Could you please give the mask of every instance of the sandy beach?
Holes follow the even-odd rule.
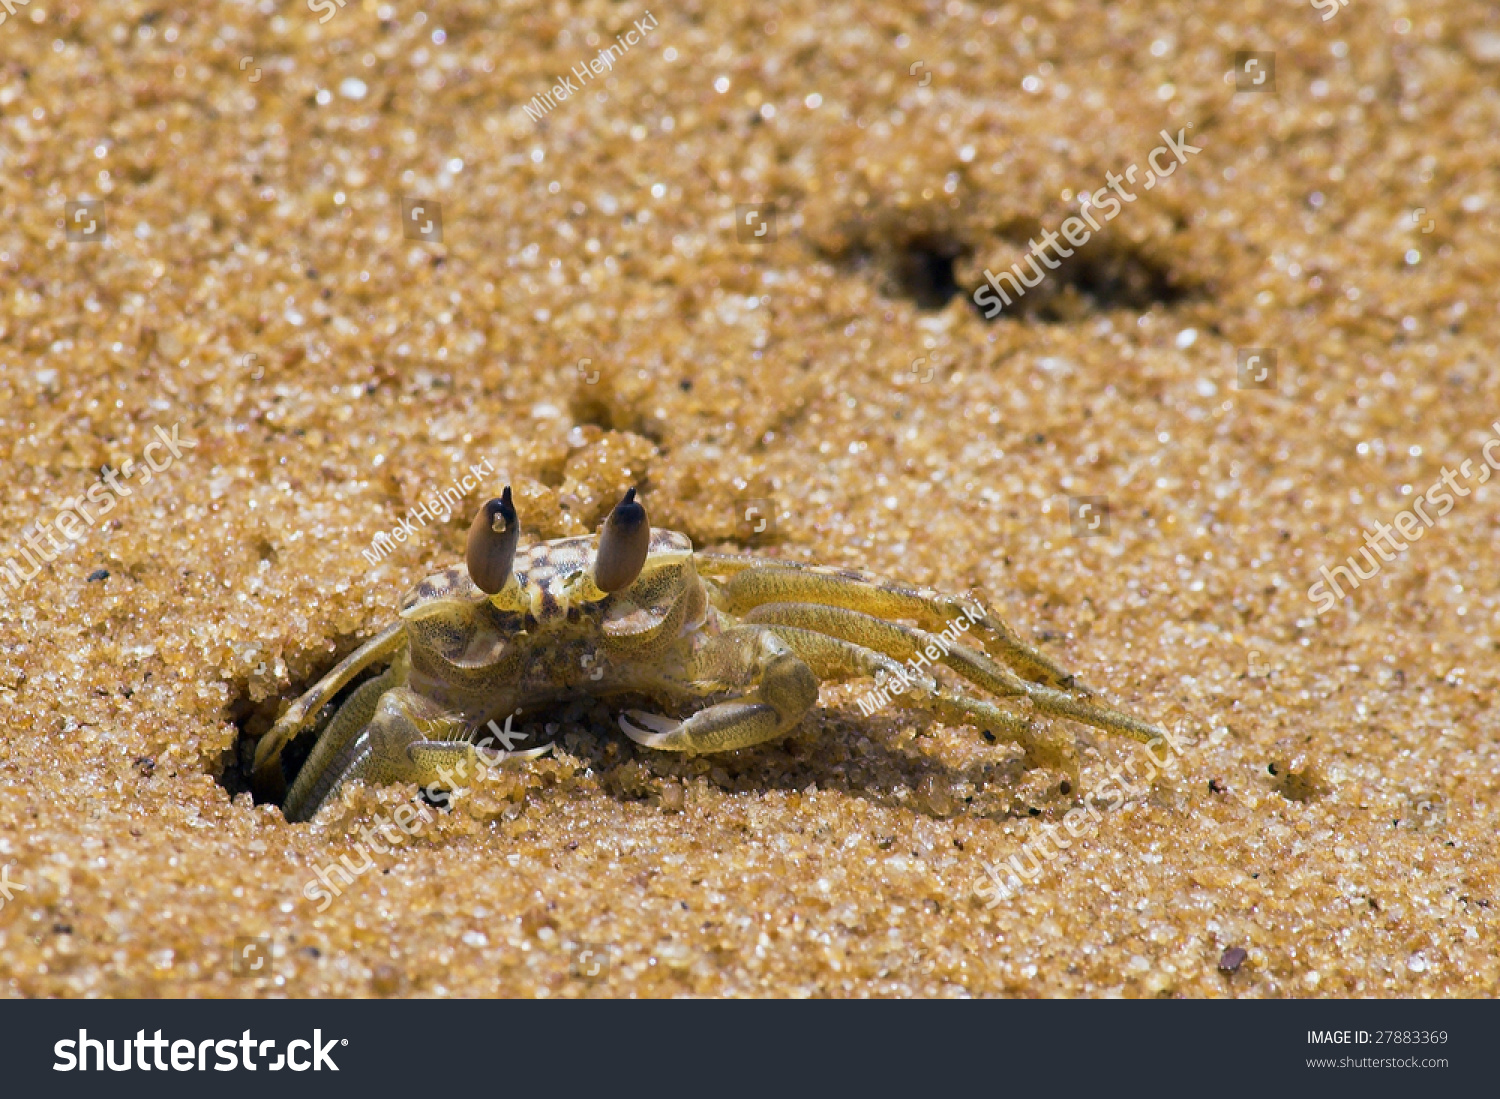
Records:
[[[1491,997],[1500,985],[1499,581],[1500,347],[1500,16],[1482,2],[831,4],[129,3],[16,2],[0,23],[0,995],[13,996]],[[246,783],[255,742],[294,698],[394,618],[404,592],[461,559],[473,511],[509,483],[529,540],[593,533],[627,487],[694,546],[865,570],[983,600],[1109,703],[1171,731],[1153,758],[1132,741],[1049,717],[1037,726],[1077,746],[1078,776],[1025,766],[1018,748],[890,706],[861,712],[871,681],[827,685],[794,734],[757,748],[695,758],[638,748],[602,702],[567,704],[528,731],[553,754],[489,776],[439,811],[412,785],[355,785],[309,823],[293,824]],[[370,828],[417,820],[381,852]],[[444,515],[425,505],[455,484],[463,502]]]

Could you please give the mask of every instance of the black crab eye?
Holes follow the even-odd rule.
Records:
[[[635,499],[635,489],[631,488],[611,512],[600,535],[594,571],[594,582],[601,591],[612,593],[628,587],[639,575],[647,558],[650,541],[650,526],[645,508]]]
[[[511,575],[520,534],[520,524],[512,501],[511,488],[506,486],[501,497],[490,499],[479,509],[469,531],[466,555],[466,563],[471,578],[476,586],[489,595],[497,594],[504,589]]]

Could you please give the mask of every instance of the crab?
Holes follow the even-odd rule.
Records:
[[[687,535],[651,526],[633,488],[613,509],[598,534],[520,545],[520,523],[508,488],[480,508],[469,531],[466,561],[429,576],[404,596],[397,620],[343,660],[288,708],[255,747],[254,782],[264,797],[284,796],[283,812],[290,821],[305,821],[355,781],[452,788],[454,775],[534,757],[548,749],[490,750],[478,735],[489,726],[569,699],[641,697],[684,718],[628,709],[617,718],[623,731],[639,745],[663,751],[709,753],[746,748],[788,735],[818,700],[820,683],[875,677],[888,685],[865,698],[924,711],[949,724],[975,726],[989,739],[1022,745],[1027,765],[1078,774],[1071,740],[1036,727],[1035,714],[1057,716],[1150,744],[1165,735],[1158,727],[1101,703],[1051,658],[1026,644],[983,603],[853,570],[695,550]],[[355,679],[384,663],[385,669],[350,692],[321,731],[288,792],[281,755]],[[1018,713],[936,678],[936,663],[994,697],[1022,703]],[[958,643],[966,632],[978,645]]]

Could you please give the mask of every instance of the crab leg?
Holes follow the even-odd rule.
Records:
[[[1039,712],[1061,716],[1148,744],[1166,735],[1158,728],[1132,716],[1067,693],[1024,680],[977,650],[961,645],[950,646],[930,633],[841,607],[807,603],[773,603],[753,607],[745,617],[745,621],[803,628],[868,647],[897,660],[908,660],[925,650],[942,652],[936,659],[978,686],[1000,696],[1025,696]]]
[[[857,571],[782,562],[773,565],[751,556],[702,552],[696,555],[702,574],[725,580],[719,587],[723,610],[738,617],[761,604],[791,602],[842,607],[883,618],[910,618],[926,629],[942,629],[961,618],[970,619],[974,610],[980,612],[973,622],[975,630],[999,658],[1031,680],[1067,690],[1084,690],[1072,675],[1046,655],[1025,644],[996,614],[977,600],[961,598],[927,588],[919,588]]]
[[[257,743],[254,761],[254,779],[257,789],[277,795],[285,785],[278,766],[282,751],[339,691],[370,665],[391,657],[399,650],[405,639],[404,623],[398,620],[348,656],[304,694],[281,716],[269,732]]]
[[[753,689],[741,698],[709,706],[678,722],[633,710],[627,715],[653,731],[642,730],[620,716],[619,725],[635,742],[655,749],[701,753],[731,750],[761,743],[788,732],[818,700],[818,681],[812,670],[771,630],[758,626],[737,626],[712,638],[689,657],[683,674],[684,686],[697,694],[709,694],[728,688],[751,685]]]
[[[318,806],[329,791],[327,782],[319,783],[318,778],[337,779],[349,763],[339,757],[346,755],[350,742],[359,737],[374,716],[382,694],[398,682],[395,667],[360,686],[343,705],[322,732],[284,800],[284,814],[294,822],[312,814],[301,815],[304,808]]]
[[[286,798],[282,809],[290,822],[306,820],[351,781],[362,780],[378,784],[406,782],[449,789],[478,778],[497,763],[538,758],[552,749],[550,744],[538,749],[507,752],[482,750],[469,739],[478,731],[403,685],[395,668],[360,688],[344,706],[322,736]],[[367,698],[364,692],[377,687]]]
[[[1000,709],[990,702],[944,691],[932,677],[909,671],[883,653],[820,631],[787,625],[773,625],[769,628],[806,662],[823,682],[835,682],[885,673],[888,678],[909,683],[912,689],[891,695],[894,704],[931,713],[944,723],[973,725],[1004,740],[1024,747],[1032,765],[1055,768],[1077,777],[1077,761],[1069,743],[1036,730],[1028,719]]]

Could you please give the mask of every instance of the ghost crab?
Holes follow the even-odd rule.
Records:
[[[942,684],[928,671],[938,662],[992,695],[1147,743],[1165,735],[1151,724],[1091,700],[1091,694],[1049,658],[1026,644],[981,603],[855,571],[695,550],[685,534],[651,527],[633,488],[613,510],[599,534],[519,546],[520,523],[508,488],[480,509],[469,532],[466,562],[429,576],[403,598],[398,620],[341,662],[290,707],[256,746],[255,785],[271,797],[284,789],[280,753],[358,674],[385,661],[387,669],[352,692],[323,729],[282,805],[288,820],[306,820],[351,781],[449,786],[452,775],[545,751],[490,752],[476,734],[494,720],[573,697],[646,696],[665,708],[693,708],[683,721],[633,710],[618,721],[633,741],[654,749],[700,753],[746,748],[787,734],[817,701],[820,682],[880,676],[906,685],[889,700],[1026,747],[1028,766],[1049,766],[1077,775],[1070,743],[1037,732],[1028,718]],[[957,622],[983,645],[947,644],[928,631],[941,628],[957,637]]]

